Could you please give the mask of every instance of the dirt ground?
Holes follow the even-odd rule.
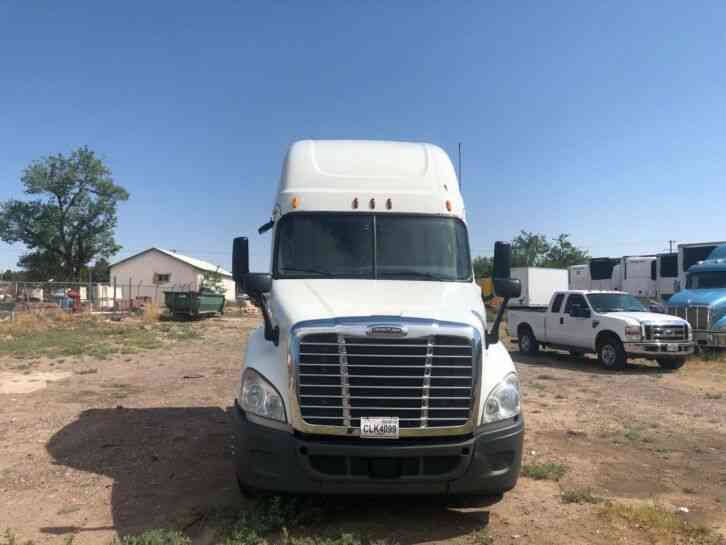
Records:
[[[0,531],[10,527],[19,538],[42,543],[61,543],[71,533],[77,545],[106,543],[116,535],[135,534],[151,528],[177,528],[190,533],[197,543],[207,542],[209,513],[232,506],[244,507],[233,477],[227,409],[232,400],[247,333],[257,324],[254,318],[218,318],[192,324],[202,336],[180,341],[168,347],[98,359],[88,355],[61,359],[38,358],[30,362],[5,355],[0,360]],[[501,503],[484,509],[449,509],[426,501],[383,499],[343,502],[314,529],[320,532],[357,531],[404,545],[423,543],[491,543],[540,544],[680,542],[669,534],[655,535],[637,522],[604,516],[603,503],[564,503],[562,493],[586,490],[599,497],[626,505],[655,504],[695,524],[703,524],[726,537],[726,362],[691,361],[679,372],[663,373],[653,364],[637,360],[623,373],[603,373],[593,358],[578,359],[557,351],[526,358],[512,350],[523,384],[526,427],[525,464],[560,464],[566,472],[558,481],[523,478]]]

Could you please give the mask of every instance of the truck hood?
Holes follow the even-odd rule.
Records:
[[[664,314],[647,312],[611,312],[600,314],[603,316],[639,323],[643,322],[667,325],[679,325],[686,322],[682,319]]]
[[[473,311],[481,315],[484,311],[480,289],[475,283],[380,280],[328,279],[291,279],[287,280],[276,280],[271,295],[273,314],[283,319],[281,324],[288,327],[302,321],[348,317],[393,316],[430,319],[470,324],[482,332],[481,323]]]
[[[675,294],[668,300],[667,305],[672,306],[701,305],[722,305],[726,304],[726,288],[716,288],[714,289],[699,289],[695,290],[689,289],[681,291]]]

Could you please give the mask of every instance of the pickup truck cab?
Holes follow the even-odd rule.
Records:
[[[686,320],[662,314],[648,312],[638,299],[629,294],[615,291],[599,291],[572,290],[555,292],[547,307],[512,307],[508,314],[508,326],[510,334],[518,339],[520,351],[527,354],[536,353],[541,346],[567,350],[576,355],[595,352],[604,367],[611,370],[623,369],[626,365],[628,356],[655,359],[661,367],[668,369],[679,369],[694,350],[692,328]]]
[[[250,334],[233,407],[237,479],[243,491],[299,494],[420,494],[462,498],[498,499],[515,485],[519,474],[524,431],[517,370],[498,335],[502,312],[489,328],[479,286],[474,281],[464,203],[452,163],[441,147],[420,143],[361,141],[303,141],[293,144],[285,159],[269,222],[258,230],[272,232],[271,272],[250,273],[248,239],[239,236],[233,243],[233,274],[239,288],[261,308],[265,324]],[[495,247],[495,292],[506,300],[520,295],[521,283],[510,278],[511,246],[499,243]]]

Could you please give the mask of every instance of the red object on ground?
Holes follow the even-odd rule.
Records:
[[[73,305],[72,312],[79,312],[81,309],[81,300],[80,293],[72,289],[69,289],[66,295],[73,300]]]

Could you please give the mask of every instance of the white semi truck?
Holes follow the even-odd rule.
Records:
[[[473,278],[465,210],[455,171],[444,150],[429,144],[364,141],[301,141],[292,145],[285,160],[270,222],[260,229],[272,231],[271,273],[249,273],[247,238],[234,239],[234,278],[261,308],[265,324],[250,335],[234,406],[238,481],[243,490],[314,494],[435,494],[466,501],[496,500],[513,487],[519,475],[524,429],[517,370],[497,334],[502,313],[489,330],[479,288]],[[500,243],[495,248],[495,291],[506,300],[520,295],[520,283],[509,278],[512,248]]]

